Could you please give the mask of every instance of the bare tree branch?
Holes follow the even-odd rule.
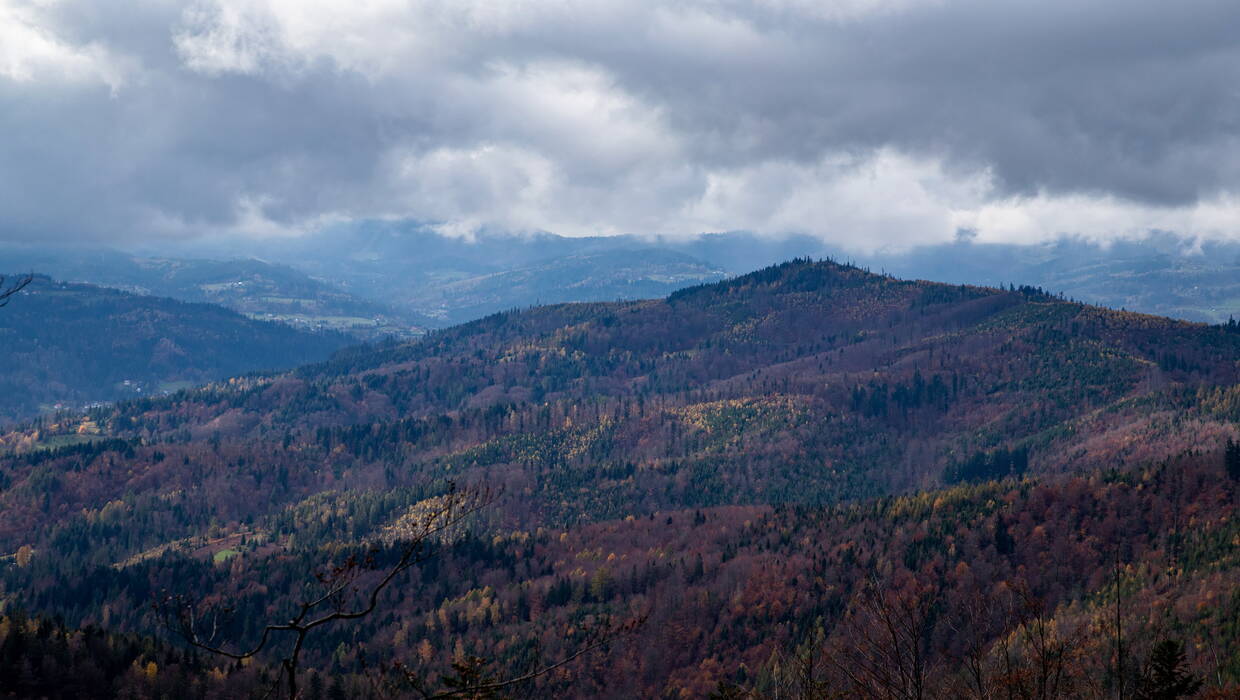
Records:
[[[34,278],[33,274],[27,274],[11,282],[6,276],[0,274],[0,307],[6,306],[9,302],[11,298],[31,283]]]
[[[841,624],[847,632],[839,637],[827,661],[844,680],[854,697],[901,700],[922,700],[936,695],[932,686],[938,670],[930,655],[930,645],[935,609],[940,603],[941,587],[936,583],[914,583],[905,591],[888,590],[877,578],[871,577],[863,585]]]
[[[288,622],[267,624],[257,643],[243,651],[232,651],[217,642],[221,619],[230,615],[231,609],[199,611],[197,604],[182,597],[168,597],[156,604],[168,627],[194,647],[237,661],[254,657],[268,647],[276,633],[290,633],[293,639],[292,648],[280,661],[283,674],[277,685],[282,681],[287,683],[287,698],[298,697],[297,673],[306,638],[312,630],[336,621],[357,619],[367,616],[377,608],[382,593],[398,575],[427,558],[426,549],[431,540],[494,502],[498,495],[490,488],[469,488],[458,490],[452,485],[447,493],[436,500],[429,511],[418,517],[411,532],[401,537],[403,543],[400,556],[377,582],[370,585],[362,606],[348,609],[349,592],[361,593],[356,581],[372,561],[359,561],[353,556],[328,573],[316,576],[326,591],[316,598],[300,603],[296,614]],[[209,632],[200,631],[199,623],[209,617]],[[318,612],[331,603],[331,612]]]

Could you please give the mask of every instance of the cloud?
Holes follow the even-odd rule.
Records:
[[[1224,0],[1045,2],[854,0],[826,3],[791,0],[700,0],[671,4],[640,0],[525,0],[521,2],[357,0],[344,6],[324,0],[134,0],[122,13],[89,2],[0,2],[0,222],[0,235],[13,239],[119,240],[243,233],[271,237],[364,218],[416,219],[458,235],[484,228],[568,234],[671,233],[745,229],[773,234],[810,233],[859,250],[950,240],[967,228],[981,240],[1039,240],[1064,233],[1102,239],[1164,229],[1201,237],[1235,238],[1240,181],[1240,47],[1232,38],[1240,7]]]
[[[79,45],[70,44],[57,35],[53,28],[46,26],[45,3],[23,2],[19,0],[0,0],[0,78],[19,83],[28,83],[36,81],[69,81],[77,83],[101,82],[115,91],[123,84],[125,69],[120,60],[113,56],[102,46],[95,42]]]

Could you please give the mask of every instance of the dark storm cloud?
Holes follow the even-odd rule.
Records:
[[[526,4],[359,2],[342,11],[334,2],[135,2],[122,11],[95,3],[34,4],[0,1],[0,235],[12,239],[106,239],[297,231],[325,221],[408,216],[463,231],[482,226],[564,232],[691,232],[744,227],[773,233],[804,231],[866,245],[948,239],[962,225],[999,239],[1070,230],[1074,211],[1082,211],[1079,233],[1104,236],[1160,225],[1199,235],[1226,235],[1240,182],[1240,44],[1233,39],[1240,6],[1230,2],[864,2],[530,3]]]

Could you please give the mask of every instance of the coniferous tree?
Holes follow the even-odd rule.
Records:
[[[1015,542],[1008,529],[1006,521],[1000,516],[996,523],[994,537],[996,550],[1001,554],[1005,556],[1011,555],[1015,550]]]
[[[1234,481],[1240,481],[1240,444],[1234,441],[1229,439],[1225,449],[1225,465],[1226,471],[1230,479]]]
[[[1184,643],[1174,640],[1163,640],[1154,647],[1137,689],[1136,696],[1139,700],[1173,700],[1193,695],[1202,687],[1203,681],[1185,670],[1185,658]]]

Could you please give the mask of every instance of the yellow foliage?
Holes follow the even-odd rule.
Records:
[[[429,664],[434,658],[434,649],[429,640],[423,638],[417,646],[417,655],[423,664]]]

